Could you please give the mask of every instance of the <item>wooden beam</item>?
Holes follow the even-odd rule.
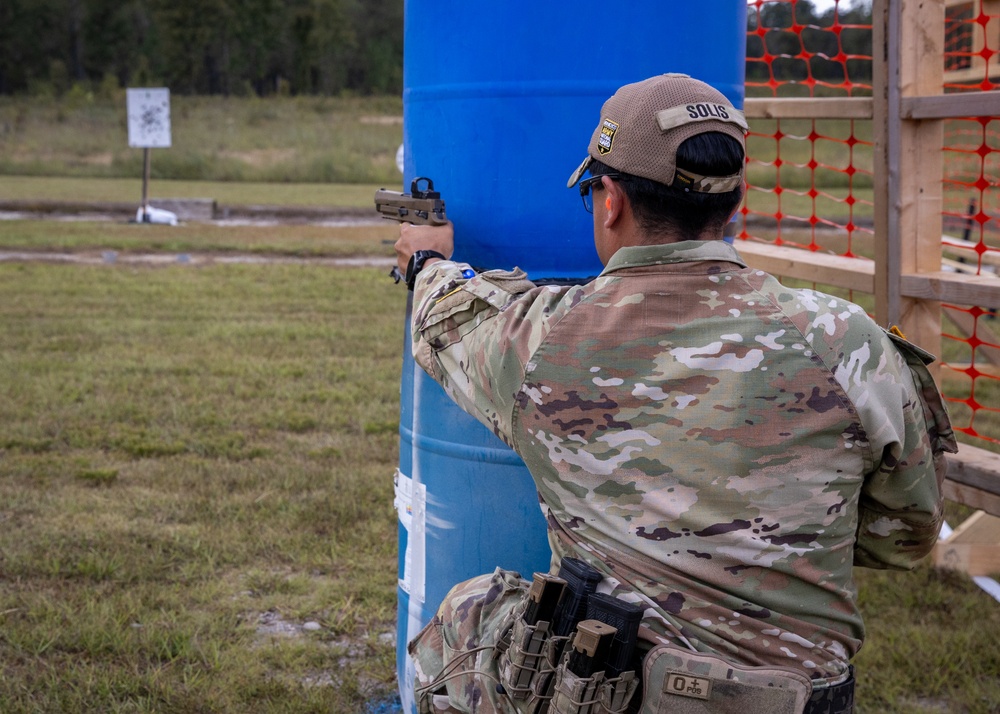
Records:
[[[980,262],[984,265],[990,265],[1000,267],[1000,251],[993,250],[984,252],[977,258],[972,257],[979,246],[977,242],[965,240],[946,235],[942,235],[942,242],[943,250],[953,255],[966,258],[966,268],[974,268],[976,261]],[[949,248],[957,248],[965,252],[955,251],[949,251]]]
[[[868,293],[872,293],[874,288],[874,263],[868,260],[838,256],[799,249],[748,241],[737,241],[735,245],[736,249],[749,265],[775,275],[794,278]]]
[[[933,559],[935,566],[962,571],[970,576],[982,576],[1000,573],[1000,518],[991,515],[982,510],[978,510],[968,519],[956,528],[948,538],[935,544]]]
[[[850,97],[846,98],[747,98],[744,103],[744,110],[746,118],[767,119],[871,119],[873,115],[873,100],[869,97]]]
[[[944,82],[949,84],[966,85],[973,88],[979,85],[986,79],[995,80],[1000,74],[1000,62],[997,62],[995,58],[991,58],[990,64],[983,66],[975,66],[957,70],[951,70],[944,73]]]
[[[1000,279],[991,274],[975,275],[938,271],[918,274],[904,274],[901,281],[902,295],[906,297],[939,302],[947,302],[963,305],[987,307],[1000,307]]]
[[[945,484],[945,497],[988,512],[1000,516],[1000,455],[981,448],[962,443],[959,447],[959,453],[947,456],[948,468]]]
[[[1000,379],[1000,360],[992,364],[985,364],[977,362],[975,367],[978,372],[994,378]],[[953,362],[949,361],[947,372],[960,373],[971,368],[971,362]],[[996,352],[1000,355],[1000,349]]]
[[[1000,496],[989,492],[952,481],[946,480],[943,485],[942,492],[946,499],[952,501],[996,515],[1000,516]]]
[[[903,119],[919,120],[1000,115],[1000,90],[961,93],[963,92],[940,95],[903,98],[901,102],[901,115]]]
[[[983,52],[984,48],[992,51],[997,48],[1000,37],[1000,24],[997,17],[1000,13],[1000,3],[996,0],[945,0],[946,7],[966,6],[970,11],[970,18],[962,21],[971,33],[971,43],[969,48],[971,65],[964,69],[945,71],[943,80],[949,84],[967,84],[973,87],[982,83],[984,79],[993,79],[1000,75],[1000,66],[995,55]],[[980,14],[985,20],[985,26],[979,19]]]
[[[741,240],[735,243],[736,249],[751,266],[782,277],[789,277],[869,293],[874,291],[875,264],[871,261],[758,242]],[[1000,278],[991,274],[973,275],[955,272],[936,271],[925,273],[901,275],[901,292],[904,297],[932,301],[984,307],[1000,307]]]

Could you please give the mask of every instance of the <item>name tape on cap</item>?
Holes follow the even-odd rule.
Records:
[[[746,132],[748,131],[748,125],[742,112],[729,105],[706,102],[700,102],[669,108],[656,113],[656,118],[661,131],[665,132],[671,129],[691,123],[703,121],[719,121],[736,125]]]

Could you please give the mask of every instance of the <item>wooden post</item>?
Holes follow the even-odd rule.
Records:
[[[875,179],[873,188],[874,220],[874,289],[876,322],[884,326],[898,321],[900,313],[900,283],[893,279],[891,266],[899,266],[899,231],[897,214],[893,209],[898,181],[899,135],[889,131],[892,120],[890,106],[898,101],[898,83],[895,79],[899,70],[898,48],[899,40],[898,0],[872,0],[873,88],[873,170]]]
[[[882,325],[898,324],[908,339],[936,354],[940,353],[941,313],[940,302],[903,297],[903,276],[940,271],[941,259],[942,160],[943,122],[939,119],[913,119],[904,117],[902,107],[908,97],[941,95],[943,79],[943,41],[944,0],[875,0],[873,7],[873,47],[884,48],[884,55],[874,57],[874,104],[875,176],[886,176],[886,181],[876,181],[875,196],[876,267],[875,276],[876,318]]]
[[[899,104],[894,108],[902,141],[900,156],[898,186],[900,262],[896,272],[901,276],[941,271],[943,119],[906,119],[902,117],[901,104],[908,97],[941,95],[944,69],[944,0],[900,0],[900,41]],[[941,354],[941,302],[925,299],[901,298],[899,322],[903,331],[912,341],[935,354]]]
[[[148,188],[150,176],[150,148],[146,147],[144,150],[143,160],[144,164],[143,171],[142,202],[142,222],[149,222],[149,213]]]

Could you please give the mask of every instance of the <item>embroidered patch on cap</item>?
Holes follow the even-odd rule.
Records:
[[[601,126],[601,132],[598,141],[598,152],[602,155],[610,153],[615,135],[619,128],[619,124],[608,119],[604,119]]]

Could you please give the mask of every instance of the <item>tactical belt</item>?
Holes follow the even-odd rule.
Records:
[[[804,714],[852,714],[853,709],[855,680],[853,666],[851,666],[848,678],[843,682],[826,688],[814,690],[804,710]]]
[[[853,714],[854,668],[849,669],[843,682],[817,688],[805,672],[795,668],[778,665],[753,666],[735,663],[710,653],[690,651],[672,644],[658,644],[642,657],[641,668],[629,649],[627,657],[613,656],[619,627],[631,633],[623,640],[634,644],[642,611],[627,609],[628,603],[592,591],[585,595],[586,611],[578,607],[574,595],[578,589],[571,568],[563,567],[558,577],[536,572],[526,597],[500,622],[493,637],[498,679],[497,694],[505,696],[517,711],[539,714],[622,714],[638,710],[638,714],[742,714],[765,712],[772,714]],[[575,613],[570,619],[574,631],[562,631],[561,603]],[[593,586],[601,578],[595,570]],[[578,562],[567,558],[564,567]]]

